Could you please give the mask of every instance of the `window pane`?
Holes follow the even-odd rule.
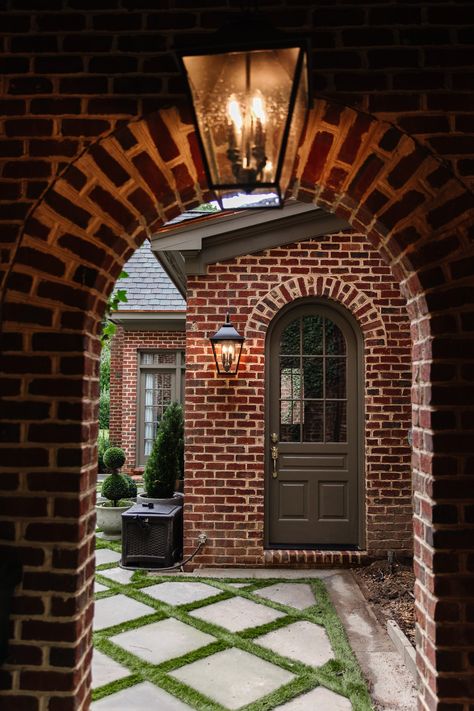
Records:
[[[346,398],[346,358],[326,358],[326,398]]]
[[[282,357],[280,360],[280,397],[287,399],[289,398],[294,399],[301,397],[301,383],[300,360],[299,358],[294,358]]]
[[[344,355],[346,352],[346,348],[345,337],[337,325],[328,319],[326,319],[325,324],[326,347],[325,351],[327,355]]]
[[[300,351],[300,320],[298,319],[289,324],[283,331],[281,338],[280,350],[281,354],[295,355],[299,355]]]
[[[315,315],[303,317],[303,354],[308,355],[315,355],[322,354],[323,350],[323,320],[321,316]]]
[[[295,401],[287,400],[280,403],[280,440],[288,442],[300,441],[300,420],[301,416],[300,409],[300,401]]]
[[[154,422],[150,422],[145,424],[145,438],[148,439],[153,439],[154,435]]]
[[[326,404],[326,415],[325,438],[326,442],[343,442],[347,441],[346,410],[346,402],[334,402],[328,401]]]
[[[323,402],[308,401],[304,401],[304,416],[303,437],[303,441],[308,442],[323,442]]]
[[[323,358],[305,358],[303,367],[304,369],[304,398],[323,398]]]
[[[143,365],[152,365],[153,363],[153,353],[141,353],[140,356],[140,363]]]
[[[145,376],[145,388],[148,389],[152,390],[153,388],[154,378],[153,374],[149,373],[148,372]]]
[[[169,364],[174,365],[176,361],[176,356],[175,352],[171,351],[170,352],[154,353],[154,364],[159,365],[165,364]]]

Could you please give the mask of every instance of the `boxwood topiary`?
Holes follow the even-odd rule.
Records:
[[[128,495],[126,495],[130,498],[134,498],[136,497],[138,492],[136,483],[128,474],[124,474],[123,476],[127,482],[129,487]]]
[[[101,491],[103,496],[113,502],[113,507],[117,506],[119,500],[129,497],[129,483],[125,477],[117,472],[112,472],[103,482]]]
[[[121,448],[117,447],[109,447],[104,453],[103,458],[104,464],[108,470],[115,471],[119,470],[123,465],[125,461],[125,453]]]

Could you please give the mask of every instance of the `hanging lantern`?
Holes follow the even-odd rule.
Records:
[[[305,39],[294,40],[271,28],[261,15],[248,14],[230,23],[206,40],[206,48],[179,52],[179,60],[190,91],[196,127],[209,187],[215,194],[222,210],[255,207],[282,207],[285,193],[289,185],[301,133],[305,122],[309,100],[308,44]]]
[[[243,343],[246,339],[238,333],[230,321],[229,314],[227,314],[226,321],[222,326],[210,339],[218,374],[228,376],[237,375]]]

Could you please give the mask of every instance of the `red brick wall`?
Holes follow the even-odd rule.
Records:
[[[138,10],[127,0],[108,0],[96,11],[80,0],[52,0],[40,11],[28,0],[7,0],[0,5],[2,53],[0,237],[1,315],[0,554],[15,553],[26,567],[11,630],[16,653],[2,669],[0,698],[33,711],[83,711],[88,705],[93,546],[98,359],[97,335],[107,296],[124,263],[144,237],[143,218],[149,229],[208,195],[189,117],[180,100],[183,88],[167,53],[174,40],[185,44],[190,34],[204,36],[229,15],[219,0],[171,0]],[[364,233],[391,267],[407,300],[412,329],[414,374],[413,391],[416,594],[419,624],[420,709],[469,711],[474,701],[472,587],[473,524],[472,445],[474,435],[472,363],[473,194],[467,190],[473,176],[472,0],[432,2],[317,3],[269,0],[263,7],[280,26],[307,28],[313,37],[317,98],[300,155],[295,195],[345,217],[354,228]],[[177,106],[180,112],[161,112],[144,121],[141,117],[160,108],[161,101]]]
[[[0,9],[4,53],[0,64],[4,96],[0,108],[4,121],[0,141],[0,154],[4,159],[1,219],[14,223],[0,234],[3,264],[7,265],[20,223],[57,174],[95,139],[108,133],[127,120],[155,111],[163,101],[174,102],[183,96],[183,85],[169,52],[174,43],[186,44],[193,35],[205,36],[241,7],[237,0],[227,3],[220,0],[148,2],[143,9],[131,1],[110,0],[101,7],[83,9],[84,3],[56,0],[39,9],[36,3],[7,0]],[[472,58],[472,1],[356,3],[352,1],[312,3],[307,0],[268,0],[262,7],[268,18],[280,27],[308,32],[314,46],[314,85],[318,96],[348,105],[394,123],[444,159],[461,179],[472,185],[474,173],[473,149],[474,121]]]
[[[365,458],[364,477],[367,495],[362,514],[366,524],[367,550],[371,555],[384,555],[388,549],[407,554],[411,549],[412,517],[410,451],[406,437],[411,424],[411,351],[410,330],[405,301],[389,268],[363,235],[348,231],[209,266],[207,275],[192,278],[188,285],[186,400],[186,535],[189,551],[201,530],[207,532],[209,539],[204,552],[193,561],[200,565],[261,565],[264,561],[264,414],[265,340],[268,322],[287,303],[308,294],[325,297],[343,304],[356,318],[364,337],[365,385]],[[216,377],[208,336],[216,331],[229,309],[236,328],[247,336],[237,379]],[[293,562],[327,562],[358,557],[299,551],[289,554]],[[282,562],[281,553],[266,552],[266,564]],[[293,275],[302,281],[292,283]]]
[[[185,332],[159,331],[127,331],[119,326],[111,344],[111,360],[110,393],[111,408],[110,415],[110,440],[113,445],[122,447],[126,454],[126,463],[124,469],[128,471],[133,470],[136,464],[137,408],[138,354],[139,350],[162,350],[169,349],[176,350],[185,348]]]

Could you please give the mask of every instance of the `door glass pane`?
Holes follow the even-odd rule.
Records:
[[[304,398],[323,398],[323,358],[305,358],[303,367],[304,369]]]
[[[300,441],[300,422],[301,418],[300,401],[282,400],[280,404],[280,441],[291,442]]]
[[[299,355],[300,351],[300,320],[298,319],[289,324],[284,330],[281,337],[280,352],[283,355]]]
[[[280,360],[280,397],[283,399],[292,399],[301,397],[301,382],[300,359],[296,358],[282,357]]]
[[[323,353],[323,318],[317,315],[303,316],[303,355],[318,355]]]
[[[346,398],[346,358],[326,358],[326,390],[325,394],[327,398]]]
[[[344,355],[346,352],[346,346],[345,337],[337,325],[328,319],[325,319],[325,331],[326,345],[325,350],[327,355]]]
[[[326,401],[326,409],[325,438],[326,442],[343,442],[347,441],[346,408],[346,403],[342,401]]]
[[[307,442],[342,442],[347,440],[346,406],[347,390],[346,382],[347,366],[345,336],[337,325],[328,318],[314,313],[294,320],[283,330],[280,343],[279,375],[280,381],[280,440],[290,442],[302,441]]]
[[[311,401],[304,401],[304,408],[303,441],[308,442],[323,442],[323,402]]]

